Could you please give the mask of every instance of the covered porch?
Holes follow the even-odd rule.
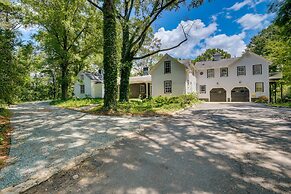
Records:
[[[280,98],[282,101],[283,97],[283,89],[284,85],[281,81],[282,77],[282,72],[271,72],[269,76],[269,97],[270,103],[277,103],[278,97],[281,97]],[[279,96],[278,96],[278,92],[279,94]]]
[[[151,87],[152,89],[151,82],[151,75],[143,75],[145,76],[140,76],[130,77],[129,82],[130,83],[129,90],[129,97],[132,98],[147,98],[151,96],[152,94]]]

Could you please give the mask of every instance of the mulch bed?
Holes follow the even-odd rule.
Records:
[[[10,146],[11,141],[11,137],[12,127],[11,129],[9,118],[7,117],[0,116],[0,136],[2,139],[0,142],[0,169],[4,167],[9,156]]]

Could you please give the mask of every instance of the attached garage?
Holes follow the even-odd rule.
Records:
[[[226,102],[226,90],[223,88],[213,88],[210,92],[210,102]]]
[[[231,94],[231,101],[234,102],[249,102],[249,92],[248,88],[244,87],[236,87],[232,89]]]

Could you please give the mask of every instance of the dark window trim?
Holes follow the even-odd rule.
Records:
[[[264,82],[255,82],[255,92],[264,92]],[[257,91],[257,84],[260,84],[258,83],[262,83],[262,91]]]
[[[215,70],[213,69],[207,69],[207,78],[214,78],[215,76]],[[209,71],[213,71],[213,76],[210,77],[209,75]]]
[[[83,85],[80,85],[80,93],[83,94],[85,93],[85,85],[81,84]]]
[[[262,64],[256,64],[254,65],[253,66],[253,75],[262,75]],[[260,66],[260,73],[255,73],[255,66]]]
[[[237,76],[241,76],[244,75],[245,77],[246,73],[246,66],[237,66]],[[239,75],[239,70],[238,72],[239,67],[243,67],[244,69],[244,74],[241,74]]]
[[[164,83],[164,92],[165,94],[170,93],[172,93],[172,80],[165,80]],[[166,91],[166,84],[167,82],[170,83],[170,91]]]
[[[228,67],[223,67],[221,68],[220,69],[220,77],[228,77]],[[226,76],[222,76],[222,69],[226,69],[227,71]]]
[[[199,85],[199,91],[201,94],[205,94],[206,92],[206,85]],[[204,86],[205,87],[205,91],[202,91],[201,88],[202,87]]]
[[[171,61],[164,61],[164,74],[170,74],[171,72]],[[169,65],[169,67],[165,67],[168,65]]]

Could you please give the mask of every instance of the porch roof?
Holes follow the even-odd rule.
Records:
[[[146,75],[142,76],[138,76],[130,77],[129,80],[130,84],[137,83],[151,83],[151,75]]]

